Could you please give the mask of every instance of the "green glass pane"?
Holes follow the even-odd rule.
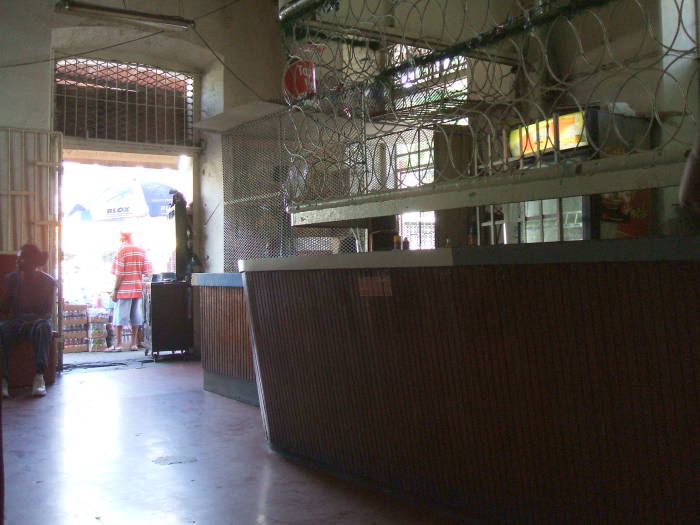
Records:
[[[559,233],[558,220],[555,218],[545,218],[543,221],[544,238],[544,242],[553,242],[559,240]]]
[[[543,215],[549,215],[557,213],[557,199],[548,199],[542,201],[542,205]]]

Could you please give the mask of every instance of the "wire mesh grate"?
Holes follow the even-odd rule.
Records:
[[[694,27],[695,13],[691,4],[678,0],[661,3],[649,0],[550,0],[531,2],[492,2],[488,0],[338,0],[312,2],[283,18],[282,28],[288,61],[283,90],[290,109],[286,147],[299,169],[300,179],[291,198],[294,204],[307,205],[426,185],[515,172],[519,170],[549,166],[572,159],[583,162],[612,156],[630,158],[638,154],[685,151],[693,142],[698,106],[697,41]],[[427,167],[413,175],[394,160],[401,155]],[[432,142],[428,151],[423,145],[428,136]]]
[[[86,58],[72,58],[55,61],[54,129],[67,136],[91,139],[103,139],[155,144],[192,146],[194,109],[193,77],[184,73],[163,70],[152,66],[134,63],[122,63]]]
[[[290,156],[283,142],[282,124],[286,111],[238,127],[223,137],[224,243],[224,272],[237,271],[238,260],[292,256],[329,254],[363,249],[366,234],[345,228],[293,228],[288,210],[290,195],[298,179],[295,159]]]

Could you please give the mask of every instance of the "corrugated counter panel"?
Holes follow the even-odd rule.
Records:
[[[195,307],[198,311],[195,336],[200,349],[203,369],[217,374],[251,381],[255,381],[252,352],[244,298],[244,291],[242,287],[194,287]]]
[[[697,512],[697,489],[700,485],[700,365],[700,264],[696,262],[628,262],[437,268],[249,272],[246,277],[264,399],[260,401],[273,446],[347,474],[420,497],[507,522],[531,519],[538,523],[653,522],[684,523]]]

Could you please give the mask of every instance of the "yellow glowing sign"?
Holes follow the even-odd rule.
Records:
[[[550,118],[545,121],[540,121],[524,127],[514,129],[509,136],[509,148],[512,156],[531,155],[537,152],[541,153],[553,150],[555,145],[555,138],[554,119]],[[565,150],[588,145],[585,127],[585,112],[580,112],[558,116],[559,140],[559,150]]]

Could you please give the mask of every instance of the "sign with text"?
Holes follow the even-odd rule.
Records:
[[[512,130],[509,136],[509,148],[512,156],[524,155],[525,156],[552,151],[555,146],[555,133],[554,118],[545,120]],[[585,112],[580,112],[558,116],[559,150],[566,150],[588,145],[585,127]]]
[[[389,297],[393,295],[392,290],[391,277],[387,274],[381,274],[377,275],[368,275],[358,277],[358,289],[360,297]]]
[[[634,238],[647,237],[651,235],[652,219],[652,189],[606,193],[601,195],[601,238]]]
[[[310,95],[316,93],[316,71],[314,63],[310,61],[300,60],[291,64],[287,69],[284,75],[284,85],[286,90],[294,97],[298,97],[306,95]]]

